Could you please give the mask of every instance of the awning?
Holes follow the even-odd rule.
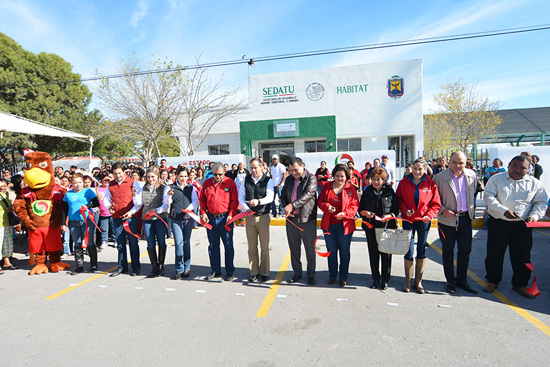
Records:
[[[76,133],[56,127],[17,116],[5,113],[0,111],[0,132],[10,132],[58,137],[66,137],[88,142],[89,137],[81,134]]]

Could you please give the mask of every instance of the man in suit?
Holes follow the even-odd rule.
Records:
[[[446,291],[451,294],[455,293],[457,286],[473,294],[478,294],[467,282],[467,273],[472,244],[472,222],[475,216],[475,208],[474,204],[477,184],[475,171],[465,168],[467,157],[463,152],[457,151],[451,155],[449,168],[437,174],[434,178],[441,200],[441,207],[438,214],[439,235],[442,245],[443,267],[447,283],[445,287]],[[457,245],[457,276],[454,275],[454,255],[455,241]]]
[[[291,254],[291,262],[294,274],[289,281],[291,283],[297,282],[302,276],[301,249],[301,243],[303,242],[306,254],[308,283],[313,286],[316,282],[315,275],[316,257],[315,244],[317,221],[317,204],[316,200],[317,186],[317,180],[314,175],[306,170],[304,162],[298,157],[289,160],[289,175],[286,180],[281,195],[281,200],[283,207],[283,215],[289,219],[292,223],[286,223],[286,229],[287,237]],[[301,232],[297,227],[304,229]]]

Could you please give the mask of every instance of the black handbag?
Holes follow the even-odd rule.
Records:
[[[10,226],[15,226],[20,224],[21,223],[18,217],[12,212],[8,212],[8,221]],[[11,207],[11,206],[5,198],[1,195],[0,196],[0,197],[2,200],[7,209]]]

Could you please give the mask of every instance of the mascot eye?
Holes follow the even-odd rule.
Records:
[[[38,164],[40,165],[39,166],[42,168],[46,168],[48,166],[47,162],[42,162]]]
[[[29,171],[32,167],[32,163],[28,163],[27,161],[26,166],[26,167]]]

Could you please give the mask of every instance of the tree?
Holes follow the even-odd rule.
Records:
[[[184,99],[184,107],[181,122],[173,130],[175,139],[179,134],[184,141],[183,148],[180,148],[182,155],[193,155],[196,151],[205,141],[207,136],[214,126],[223,119],[242,112],[247,106],[246,102],[243,98],[238,98],[240,87],[221,92],[223,76],[214,83],[209,79],[205,68],[200,66],[199,62],[197,61],[198,66],[190,78],[187,93]]]
[[[158,60],[148,62],[145,69],[152,72],[143,72],[137,59],[130,58],[117,66],[117,71],[123,76],[119,78],[105,78],[101,80],[96,90],[101,108],[107,112],[109,118],[100,120],[94,130],[99,138],[110,135],[128,150],[148,163],[155,157],[161,157],[161,146],[176,152],[177,146],[171,134],[173,124],[182,109],[187,83],[183,71],[163,72],[161,70],[174,68],[171,62]]]
[[[436,113],[425,116],[424,125],[424,150],[449,149],[460,149],[464,151],[471,145],[476,145],[481,138],[488,137],[496,133],[496,126],[502,122],[502,118],[496,113],[501,104],[482,94],[478,84],[466,84],[462,78],[453,82],[449,82],[442,86],[442,91],[433,97],[438,107]]]
[[[4,34],[0,32],[0,110],[86,135],[90,134],[90,119],[88,108],[92,96],[88,88],[80,82],[80,76],[72,72],[72,66],[57,55],[45,53],[35,54],[25,50],[13,40]],[[55,158],[66,155],[87,154],[88,143],[70,139],[10,133],[5,133],[2,142],[2,151],[11,155],[14,160],[23,149],[30,148],[48,152]]]

